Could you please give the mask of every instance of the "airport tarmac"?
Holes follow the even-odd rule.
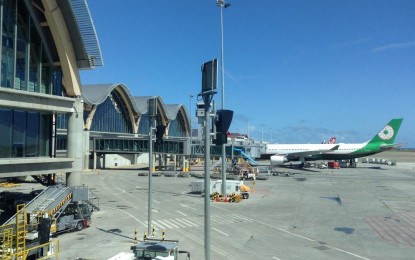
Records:
[[[414,153],[404,155],[394,154],[398,161],[397,166],[393,166],[359,163],[357,168],[328,169],[310,169],[302,170],[284,169],[296,174],[289,177],[277,176],[269,176],[268,180],[257,180],[250,198],[239,203],[210,202],[211,212],[211,260],[278,259],[414,259],[415,251],[415,168]],[[142,239],[144,231],[147,231],[147,188],[148,176],[138,176],[136,169],[114,169],[84,172],[83,181],[100,199],[99,205],[102,210],[94,212],[91,226],[81,231],[61,234],[57,237],[60,242],[60,259],[107,259],[121,252],[130,252],[130,248],[134,241],[134,230],[138,229],[138,238]],[[201,195],[189,194],[191,181],[198,180],[192,177],[186,178],[160,176],[153,178],[153,201],[152,216],[157,238],[161,238],[161,229],[166,228],[166,239],[176,239],[180,241],[180,249],[190,251],[192,259],[204,259],[204,200]],[[24,190],[25,186],[36,189],[38,184],[23,184],[15,189]],[[393,159],[387,153],[378,158]],[[253,185],[249,180],[244,184]]]
[[[270,176],[268,180],[257,181],[250,198],[239,203],[211,203],[211,259],[394,259],[413,259],[415,254],[415,171],[409,167],[360,164],[358,168],[328,169],[290,170],[297,173],[290,177]],[[137,170],[107,170],[85,173],[83,180],[100,198],[101,211],[94,212],[92,226],[80,232],[67,233],[58,237],[60,241],[60,259],[107,259],[121,252],[128,252],[134,240],[134,229],[138,228],[139,240],[147,229],[147,176],[137,176]],[[166,228],[166,239],[180,239],[180,249],[190,251],[192,259],[204,259],[204,200],[200,195],[189,194],[191,178],[166,177],[162,176],[153,178],[154,189],[152,215],[157,237],[161,237],[161,228]]]

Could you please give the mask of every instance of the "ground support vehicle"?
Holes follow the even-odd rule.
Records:
[[[340,167],[339,162],[328,162],[328,168],[333,169],[340,169]]]
[[[45,220],[50,220],[48,224],[48,233],[55,234],[63,231],[80,230],[88,226],[91,222],[92,208],[91,203],[89,200],[90,193],[88,187],[84,186],[77,187],[55,186],[50,186],[41,192],[33,199],[25,205],[25,225],[24,229],[26,233],[26,240],[31,241],[35,241],[39,239],[39,228]],[[14,225],[15,229],[17,219],[20,215],[16,214],[5,222],[3,226]]]
[[[60,215],[54,216],[55,220],[51,227],[51,232],[53,234],[65,231],[76,230],[78,231],[89,226],[91,223],[91,218],[92,212],[88,204],[84,202],[75,201],[68,204],[66,208],[64,209]]]
[[[51,250],[45,248],[45,244],[49,243],[51,234],[53,235],[63,231],[80,230],[86,227],[91,223],[92,207],[89,201],[90,193],[88,187],[84,186],[77,187],[51,186],[36,195],[27,205],[23,204],[17,206],[17,213],[4,223],[0,228],[1,237],[0,241],[2,241],[1,252],[2,259],[30,259],[28,258],[38,259],[39,255]],[[8,257],[12,254],[14,258]]]
[[[145,240],[136,244],[131,247],[132,253],[128,253],[122,252],[113,257],[107,260],[185,260],[183,259],[190,260],[190,253],[187,251],[183,251],[179,250],[179,241],[175,240],[145,239]],[[185,254],[184,258],[179,257],[180,254]]]
[[[294,173],[292,173],[288,171],[276,171],[274,170],[270,173],[274,176],[283,176],[288,177],[292,175]]]
[[[256,180],[256,174],[254,173],[252,173],[248,171],[243,171],[241,175],[242,180]]]
[[[248,186],[244,185],[243,181],[237,180],[227,180],[226,183],[226,194],[233,194],[238,195],[245,199],[248,199],[250,190]],[[213,193],[221,194],[222,192],[222,180],[214,180],[216,181],[211,181],[210,186],[210,195],[215,194]],[[202,194],[205,192],[204,185],[204,181],[195,181],[191,183],[191,192],[194,193],[198,193]]]
[[[47,218],[43,218],[39,225],[35,225],[27,224],[29,216],[26,212],[26,207],[24,203],[16,207],[17,211],[15,217],[15,223],[0,226],[0,238],[1,244],[0,259],[14,260],[27,259],[58,259],[59,249],[59,241],[55,239],[50,239],[50,227],[51,219]],[[27,231],[34,228],[37,228],[37,235],[36,239],[31,239]]]
[[[323,169],[327,169],[328,167],[327,163],[323,162],[319,163],[316,163],[316,168]]]
[[[58,186],[50,186],[36,196],[34,199],[27,203],[26,210],[28,217],[27,223],[31,226],[36,226],[40,224],[41,219],[46,218],[50,218],[52,221],[50,230],[52,234],[63,231],[78,230],[82,229],[91,223],[92,207],[89,202],[89,190],[87,186],[74,187]],[[28,230],[28,234],[36,240],[36,228],[33,230]],[[5,224],[14,223],[16,218],[16,215],[5,222]]]

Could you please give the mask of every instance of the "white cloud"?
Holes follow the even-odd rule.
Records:
[[[415,47],[415,41],[411,41],[413,42],[406,42],[390,44],[379,47],[372,49],[372,52],[384,51],[398,49],[408,48],[412,48]]]
[[[371,39],[367,38],[363,38],[359,39],[352,41],[339,43],[334,46],[337,47],[341,48],[357,45],[359,45],[367,42]]]

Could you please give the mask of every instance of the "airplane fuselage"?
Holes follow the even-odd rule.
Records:
[[[289,154],[295,152],[316,151],[320,150],[325,152],[320,153],[306,156],[304,158],[305,161],[323,160],[341,160],[359,158],[368,156],[382,152],[380,143],[374,143],[370,144],[366,143],[354,144],[337,144],[338,146],[337,150],[327,151],[327,150],[332,148],[336,145],[332,144],[271,144],[267,146],[266,154],[265,156],[269,155],[269,156],[277,154]],[[298,161],[302,158],[290,158],[287,156],[288,161]]]
[[[270,156],[276,154],[288,154],[297,152],[318,151],[326,151],[336,146],[333,144],[268,144],[265,153]]]
[[[403,118],[397,118],[392,120],[383,128],[369,141],[358,144],[330,144],[268,144],[266,150],[265,154],[270,155],[271,165],[280,165],[292,161],[303,161],[301,162],[316,160],[338,160],[359,158],[371,155],[395,148],[394,140],[402,122]]]

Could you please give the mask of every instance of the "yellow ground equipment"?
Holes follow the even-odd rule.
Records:
[[[27,225],[26,205],[22,204],[17,206],[17,212],[15,216],[15,223],[4,225],[0,227],[0,235],[2,243],[1,247],[0,258],[2,260],[15,260],[38,259],[58,259],[59,249],[59,244],[58,240],[54,240],[50,241],[49,236],[50,232],[49,227],[45,229],[43,226],[33,227],[31,225]],[[37,228],[45,232],[39,232],[39,238],[32,240],[27,240],[27,233],[28,229]]]

